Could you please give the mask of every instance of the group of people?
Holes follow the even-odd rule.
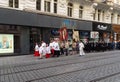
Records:
[[[71,48],[73,49],[71,50],[70,51],[70,47],[71,43],[70,45],[69,41],[60,41],[56,39],[52,40],[51,41],[49,44],[46,44],[43,40],[41,44],[36,43],[35,47],[35,51],[34,56],[38,56],[37,57],[39,56],[41,58],[46,58],[55,57],[59,57],[61,55],[66,54],[67,57],[68,53],[69,55],[71,51],[72,53],[73,54],[78,54],[74,52],[77,52],[77,45],[78,47],[79,54],[80,56],[85,55],[84,48],[85,47],[83,42],[81,41],[78,42],[78,44],[75,42],[73,42]]]
[[[113,42],[105,43],[104,41],[101,41],[97,42],[89,42],[85,44],[85,49],[84,47],[85,52],[97,52],[104,51],[102,52],[106,51],[118,49],[120,49],[120,42],[115,42],[117,43]]]
[[[58,58],[60,56],[59,51],[60,53],[60,48],[57,40],[53,40],[55,41],[51,41],[50,44],[46,44],[43,40],[41,44],[36,43],[35,47],[35,51],[34,56],[39,56],[41,58],[45,58],[43,57],[48,58],[52,57],[50,56],[54,57],[56,55]]]

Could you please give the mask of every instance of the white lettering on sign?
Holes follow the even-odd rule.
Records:
[[[107,26],[99,25],[96,27],[101,30],[106,30],[107,28]]]

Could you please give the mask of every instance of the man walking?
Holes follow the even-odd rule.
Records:
[[[84,45],[82,41],[80,39],[79,46],[79,55],[81,56],[85,55],[84,49]]]

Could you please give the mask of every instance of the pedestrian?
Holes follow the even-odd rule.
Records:
[[[43,47],[42,43],[39,49],[40,58],[43,59],[41,58],[45,57],[46,53],[46,46],[44,45]]]
[[[58,42],[55,38],[55,41],[53,45],[54,47],[54,53],[53,57],[56,55],[58,58],[60,55],[60,47]]]
[[[64,55],[64,49],[65,45],[63,41],[61,41],[60,44],[60,54],[63,55]]]
[[[41,43],[41,46],[46,47],[46,44],[43,40]]]
[[[84,45],[82,41],[80,39],[79,46],[79,55],[81,56],[85,55],[84,49]]]
[[[72,55],[75,55],[76,53],[76,42],[77,41],[73,40],[72,47]]]
[[[46,58],[50,58],[51,50],[50,49],[50,45],[49,47],[47,43],[46,45]]]
[[[69,42],[67,40],[65,43],[65,48],[66,56],[68,56],[69,52]]]
[[[51,56],[54,56],[54,42],[55,41],[51,40],[49,45],[51,52]]]
[[[39,48],[38,43],[35,44],[34,54],[35,58],[37,56],[39,56]]]

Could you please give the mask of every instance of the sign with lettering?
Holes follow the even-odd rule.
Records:
[[[106,31],[111,32],[111,28],[112,28],[111,24],[101,23],[97,22],[93,22],[93,26],[92,24],[93,28],[93,31]]]
[[[97,28],[101,30],[106,30],[107,28],[107,26],[102,25],[98,25]]]

